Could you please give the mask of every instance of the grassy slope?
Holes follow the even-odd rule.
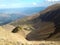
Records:
[[[8,41],[9,42],[8,40],[11,40],[11,41],[15,42],[15,41],[19,40],[20,41],[21,40],[21,42],[26,42],[31,44],[36,44],[36,43],[38,44],[39,42],[41,45],[60,45],[60,33],[59,33],[50,38],[50,39],[48,39],[45,41],[44,39],[43,41],[28,41],[23,37],[23,35],[20,34],[20,32],[19,33],[16,33],[14,34],[8,31],[2,31],[2,30],[5,30],[1,28],[0,30],[1,30],[0,32],[4,32],[3,34],[2,33],[0,34],[1,37],[4,37],[5,40],[6,40],[5,42],[7,43],[6,41]],[[25,25],[25,26],[32,25],[27,21],[27,17],[26,17],[20,20],[21,19],[14,21],[14,22],[10,23],[10,25],[13,25],[13,26],[23,25],[24,26]],[[35,22],[35,20],[34,21],[32,20],[33,22]],[[39,25],[39,23],[37,23]],[[8,37],[7,35],[9,35]],[[13,39],[11,40],[11,38]],[[1,41],[2,43],[4,43]],[[5,34],[5,33],[7,33]],[[9,39],[7,40],[7,39]],[[32,17],[33,18],[33,17]],[[32,23],[32,22],[31,22]],[[22,27],[23,28],[23,27]],[[7,28],[6,28],[7,29]],[[6,39],[5,39],[6,38]]]
[[[28,16],[20,19],[18,19],[10,23],[8,24],[15,26],[26,24],[28,24],[27,19]]]
[[[18,45],[18,43],[26,43],[26,41],[23,36],[16,33],[17,34],[14,34],[9,31],[7,31],[1,27],[0,28],[0,45],[6,45],[4,44],[9,45],[16,45],[14,44]]]
[[[0,27],[0,45],[21,45],[19,44],[24,45],[22,44],[29,45],[31,44],[36,45],[34,44],[38,45],[39,44],[44,45],[42,44],[47,45],[59,45],[60,43],[60,41],[44,41],[46,40],[40,41],[28,41],[21,35],[17,33],[12,33],[9,31],[5,31],[7,30],[2,27]]]

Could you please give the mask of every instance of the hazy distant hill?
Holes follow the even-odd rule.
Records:
[[[24,8],[16,8],[4,9],[0,9],[0,25],[3,25],[15,20],[20,18],[20,19],[26,16],[29,16],[33,14],[41,11],[45,9],[45,7],[26,7]]]
[[[19,13],[28,15],[36,13],[41,11],[45,9],[47,7],[27,7],[23,8],[16,8],[4,9],[0,9],[0,13],[11,13],[9,14],[14,13]]]
[[[15,20],[20,19],[26,16],[26,15],[15,13],[11,14],[7,14],[4,13],[0,14],[0,25],[3,25],[11,22]]]

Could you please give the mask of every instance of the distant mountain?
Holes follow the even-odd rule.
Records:
[[[25,8],[16,8],[4,9],[0,9],[0,25],[3,25],[8,23],[17,19],[22,18],[26,16],[29,16],[33,14],[37,13],[45,9],[45,7],[27,7]]]
[[[47,7],[27,7],[23,8],[16,8],[4,9],[0,9],[0,13],[16,13],[27,14],[25,15],[29,14],[28,15],[32,14],[37,13],[45,9]]]
[[[25,17],[27,15],[19,14],[6,14],[2,13],[4,14],[0,14],[0,25],[3,25],[11,22],[18,19]]]

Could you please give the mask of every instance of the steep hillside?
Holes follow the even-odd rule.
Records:
[[[24,44],[27,45],[60,45],[60,4],[56,4],[51,6],[50,6],[44,10],[39,13],[35,14],[36,15],[26,17],[22,19],[19,19],[6,25],[0,26],[0,44],[2,45],[6,45],[4,44],[8,45],[12,44],[10,45],[21,45],[19,44],[24,45]]]
[[[39,13],[32,15],[34,16],[29,16],[24,18],[20,20],[20,19],[15,21],[9,24],[11,25],[20,27],[19,26],[19,25],[23,25],[23,27],[27,26],[30,28],[29,29],[33,30],[28,34],[27,34],[26,38],[29,40],[38,40],[50,38],[51,36],[57,34],[55,33],[60,33],[60,4],[55,4],[51,6],[50,6],[44,10]],[[24,26],[24,25],[25,25],[26,26]],[[30,25],[31,26],[29,26],[29,25]],[[26,28],[27,30],[27,27]],[[31,28],[31,27],[32,27],[33,28]]]
[[[60,33],[60,4],[57,4],[50,6],[44,10],[40,12],[40,15],[36,17],[36,15],[34,19],[34,16],[28,21],[33,23],[31,23],[32,25],[32,26],[36,29],[32,31],[27,35],[27,39],[30,40],[37,40],[46,39],[50,38],[58,33]]]

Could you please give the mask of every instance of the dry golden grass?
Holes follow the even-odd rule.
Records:
[[[10,29],[7,30],[2,27],[0,27],[0,45],[60,45],[60,41],[44,41],[46,40],[40,41],[29,41],[24,38],[23,35],[22,35],[19,33],[11,33],[11,31],[7,31]],[[54,38],[54,37],[53,36],[53,38]],[[52,38],[52,40],[53,40],[53,39]]]

